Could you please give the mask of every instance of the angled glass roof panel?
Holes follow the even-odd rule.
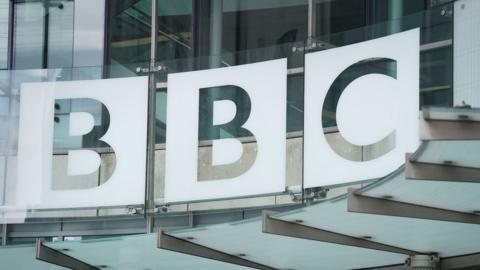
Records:
[[[466,224],[418,219],[347,212],[347,201],[345,197],[336,200],[326,201],[294,211],[281,213],[271,216],[275,218],[287,221],[302,220],[301,224],[312,227],[360,238],[369,237],[370,241],[378,242],[423,253],[438,252],[440,256],[453,256],[478,252],[480,240],[480,226],[473,224]]]
[[[19,246],[9,246],[0,248],[0,268],[6,270],[66,270],[67,268],[60,267],[41,261],[35,259],[35,246],[31,245],[23,245]]]
[[[424,115],[424,119],[429,120],[452,120],[473,121],[480,121],[480,108],[472,108],[464,107],[466,108],[436,107],[426,107],[422,109]]]
[[[157,234],[144,234],[138,235],[98,239],[93,240],[71,241],[44,243],[44,245],[57,250],[61,249],[66,250],[62,252],[77,259],[96,267],[105,266],[101,268],[120,270],[143,269],[157,270],[164,269],[187,270],[245,270],[249,268],[188,255],[156,248]]]
[[[447,164],[456,166],[476,168],[480,168],[480,141],[475,140],[455,141],[448,141],[440,140],[438,141],[432,141],[424,142],[421,150],[416,152],[411,158],[412,161],[419,162],[437,164]]]
[[[478,183],[461,182],[436,181],[418,180],[406,180],[403,170],[385,179],[379,180],[382,181],[376,184],[359,191],[363,195],[372,197],[383,198],[386,196],[392,196],[391,200],[394,200],[416,204],[451,210],[470,213],[480,210],[480,186]]]
[[[194,239],[189,241],[231,254],[245,254],[243,258],[279,269],[297,269],[308,270],[327,269],[331,270],[338,269],[350,269],[365,268],[383,265],[403,264],[407,256],[406,255],[348,246],[294,238],[262,233],[262,223],[260,219],[251,219],[246,221],[178,231],[166,233],[183,238],[189,237]],[[355,222],[349,225],[355,227]]]

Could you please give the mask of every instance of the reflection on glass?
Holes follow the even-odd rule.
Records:
[[[0,69],[6,69],[8,66],[8,47],[9,42],[8,40],[9,24],[9,6],[10,8],[9,0],[0,0]]]
[[[15,3],[15,18],[14,41],[14,67],[18,69],[31,68],[40,68],[44,67],[44,49],[45,39],[44,28],[45,24],[44,19],[46,13],[42,2],[24,2],[22,3]]]
[[[33,0],[19,1],[15,1],[15,8],[14,49],[13,64],[16,69],[56,67],[72,67],[73,43],[73,18],[74,2],[70,1],[43,1]]]
[[[74,20],[74,39],[73,62],[73,66],[77,67],[90,66],[100,66],[104,64],[104,47],[105,1],[91,0],[82,0],[80,1],[75,1]],[[97,75],[101,78],[101,72]]]

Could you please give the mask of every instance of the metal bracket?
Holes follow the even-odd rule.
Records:
[[[414,255],[407,259],[406,264],[408,266],[412,269],[415,270],[434,270],[438,269],[438,265],[440,261],[438,255]]]
[[[480,215],[444,209],[420,205],[380,198],[365,196],[356,193],[356,189],[350,188],[348,191],[348,211],[352,212],[368,214],[382,215],[422,219],[443,221],[452,222],[472,224],[480,224]]]
[[[438,269],[447,270],[471,270],[480,269],[480,252],[475,254],[463,255],[459,256],[440,258],[440,262],[436,265]],[[397,265],[393,266],[389,266],[374,268],[372,269],[379,270],[411,270],[412,267],[405,265]],[[408,259],[407,262],[408,264]],[[423,269],[425,268],[420,268]]]
[[[440,181],[463,182],[469,182],[480,183],[480,168],[475,168],[463,167],[451,165],[426,163],[412,161],[410,160],[411,154],[406,153],[405,170],[406,179],[413,180],[429,180]]]
[[[421,253],[414,251],[397,247],[376,242],[362,238],[347,235],[321,229],[300,224],[297,222],[291,222],[278,219],[271,217],[268,211],[262,211],[263,220],[262,231],[266,233],[317,241],[336,244],[383,251],[409,255],[421,254]]]
[[[172,251],[219,261],[243,266],[263,270],[277,270],[277,269],[261,264],[248,260],[242,258],[237,255],[230,254],[220,251],[201,245],[192,242],[184,239],[178,238],[167,234],[162,230],[160,228],[158,232],[157,245],[158,248]]]
[[[151,68],[149,67],[136,67],[135,70],[136,73],[142,73],[159,72],[165,72],[167,71],[167,67],[164,65],[156,65]]]
[[[100,268],[95,267],[88,264],[75,258],[65,254],[57,250],[51,248],[44,245],[40,239],[36,239],[36,259],[52,264],[68,268],[75,270],[100,270]]]

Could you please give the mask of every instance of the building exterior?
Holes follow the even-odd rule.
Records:
[[[0,177],[1,269],[287,269],[475,269],[480,267],[479,227],[480,135],[480,31],[480,2],[473,0],[4,0],[0,2],[0,120]]]

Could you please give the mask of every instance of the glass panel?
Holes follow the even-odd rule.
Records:
[[[83,0],[79,1],[75,1],[74,20],[74,39],[73,62],[73,66],[77,67],[90,66],[99,66],[104,64],[104,60],[105,28],[105,1],[91,0]]]
[[[262,220],[258,218],[206,227],[200,229],[189,229],[174,231],[169,234],[182,239],[193,239],[194,243],[231,254],[245,253],[249,260],[278,269],[318,269],[318,263],[322,262],[322,269],[359,269],[372,267],[380,265],[387,265],[402,264],[405,259],[405,255],[357,247],[317,241],[311,241],[294,237],[280,237],[276,235],[262,232]],[[323,219],[334,218],[333,216],[316,213],[316,217],[322,217]],[[354,229],[353,223],[344,223]],[[304,225],[310,226],[307,220]],[[342,260],[331,260],[338,257]],[[302,212],[301,209],[295,212]]]
[[[480,108],[477,107],[473,108],[469,104],[465,104],[461,106],[449,107],[425,107],[421,110],[423,110],[424,118],[428,120],[447,120],[454,121],[452,120],[475,121],[480,121]]]
[[[238,270],[247,270],[251,268],[241,266],[204,258],[180,253],[157,248],[157,234],[145,234],[140,235],[117,237],[111,237],[103,239],[96,239],[80,241],[72,241],[45,243],[48,247],[59,250],[67,250],[66,254],[89,264],[100,269],[159,269],[159,265],[162,269],[195,270],[221,270],[225,269]]]
[[[364,27],[367,22],[367,3],[363,0],[338,0],[334,1],[314,0],[315,6],[316,19],[315,23],[316,31],[315,36],[326,36],[335,33],[347,31],[352,29]]]
[[[74,1],[62,1],[58,2],[31,0],[15,1],[14,56],[14,65],[15,69],[57,67],[71,67],[73,63],[73,31]]]
[[[41,68],[46,66],[44,58],[45,35],[44,31],[45,23],[45,19],[44,21],[46,11],[42,2],[25,1],[27,2],[15,2],[15,26],[14,31],[15,41],[14,45],[15,49],[14,56],[14,67],[18,69],[25,68]]]
[[[3,223],[22,222],[29,218],[79,216],[128,215],[135,207],[143,205],[145,169],[141,165],[136,169],[138,176],[130,178],[139,180],[128,193],[138,197],[131,201],[127,200],[108,206],[108,195],[98,196],[93,194],[101,191],[97,188],[115,177],[114,171],[119,175],[128,175],[133,167],[129,166],[122,173],[121,164],[117,160],[126,145],[134,145],[131,150],[141,159],[145,156],[141,136],[134,140],[133,135],[141,133],[146,134],[146,102],[147,80],[145,76],[136,78],[137,74],[127,78],[111,80],[96,80],[104,69],[115,71],[116,67],[98,67],[4,71],[0,72],[0,83],[2,91],[0,98],[0,217]],[[87,201],[98,201],[93,204],[73,205],[82,200],[81,192],[92,192]],[[116,130],[114,136],[109,134],[121,125],[118,121],[125,123],[130,121],[129,128],[133,128],[130,132]],[[114,141],[128,134],[131,142],[118,144]],[[145,115],[140,114],[128,121],[132,113],[144,111]],[[108,209],[96,211],[100,205],[105,205]],[[26,141],[39,140],[27,147]],[[46,163],[34,163],[37,157]],[[25,177],[32,172],[37,173],[35,177]],[[129,93],[133,96],[126,102],[121,100],[128,97]],[[85,154],[90,158],[75,156],[76,154]],[[28,162],[33,162],[27,171],[25,167]],[[55,101],[49,96],[50,90],[55,96]],[[144,123],[134,129],[134,123]],[[124,183],[119,185],[127,187],[131,184]],[[124,113],[117,111],[120,105]],[[24,151],[30,151],[27,159]],[[81,86],[81,93],[74,94],[79,91],[78,86]],[[40,211],[29,211],[33,209],[43,209]],[[84,159],[82,165],[77,162]],[[50,100],[52,108],[48,109]],[[144,98],[145,102],[141,101],[140,97]]]
[[[361,214],[348,212],[347,196],[342,196],[334,199],[325,201],[297,210],[275,214],[271,217],[289,222],[301,220],[304,225],[338,233],[357,237],[374,238],[376,242],[393,246],[407,248],[411,250],[430,250],[441,251],[444,257],[477,252],[480,228],[474,224],[468,224],[382,215]],[[396,201],[408,202],[419,205],[426,205],[444,209],[452,208],[457,211],[470,212],[478,206],[479,189],[475,187],[476,183],[457,183],[437,181],[427,181],[405,180],[404,173],[398,173],[379,183],[363,188],[357,187],[360,194],[379,198],[391,197]],[[343,269],[353,269],[359,265],[347,266]],[[462,198],[457,200],[451,198]]]
[[[125,69],[134,71],[136,67],[127,65],[131,63],[148,62],[150,58],[150,24],[151,20],[150,15],[150,6],[151,1],[146,0],[140,1],[108,1],[108,11],[109,15],[108,28],[108,58],[107,63],[116,64],[118,63],[126,65]]]
[[[474,183],[451,181],[433,181],[411,180],[406,180],[405,172],[400,171],[392,177],[387,177],[361,191],[362,195],[379,198],[385,198],[385,196],[390,196],[396,200],[413,204],[442,209],[451,210],[464,213],[473,213],[480,208],[480,203],[478,199],[480,192],[478,188],[478,183]],[[470,253],[466,251],[459,252],[460,246],[468,250],[470,247],[465,243],[465,245],[460,245],[450,250],[452,256],[463,253]],[[431,145],[436,148],[438,146],[443,147],[431,150],[438,151],[447,150],[446,144]],[[480,237],[478,234],[473,233],[466,236],[466,241],[473,240],[473,244],[478,241],[470,238],[473,235]],[[480,229],[474,224],[466,224],[461,224],[467,228],[471,226],[476,230]],[[440,222],[444,224],[449,224],[449,222]],[[474,149],[479,149],[477,144]],[[457,243],[463,243],[462,240]],[[456,200],[451,198],[459,198]]]
[[[192,5],[196,2],[200,2],[202,1],[179,0],[169,1],[158,1],[158,39],[157,48],[159,53],[157,58],[159,61],[185,58],[193,56],[192,45]],[[142,1],[150,4],[150,1],[146,1]]]
[[[8,66],[8,58],[9,60],[8,53],[9,41],[10,17],[10,0],[1,0],[0,3],[0,69],[6,69]]]
[[[390,14],[392,19],[386,18],[377,18],[379,23],[372,24],[367,20],[364,27],[354,28],[359,24],[353,23],[356,17],[350,14],[350,21],[348,25],[349,30],[335,33],[335,29],[317,30],[318,33],[328,33],[317,38],[313,50],[323,50],[351,44],[418,27],[421,29],[421,60],[420,73],[421,105],[439,105],[452,106],[453,100],[453,62],[452,35],[453,23],[451,11],[453,4],[440,5],[433,8],[418,12],[414,12],[423,9],[421,4],[415,5],[408,1],[404,1],[403,5],[395,6],[396,2],[401,3],[401,1],[389,1],[387,6],[385,1],[374,1],[374,7],[385,9],[379,14]],[[317,5],[317,14],[323,21],[323,26],[333,23],[337,26],[334,15],[337,8],[342,15],[348,15],[349,6],[359,5],[364,1],[347,1],[336,1],[326,2],[320,1]],[[364,62],[364,67],[359,67],[360,72],[364,72],[367,67]],[[363,10],[353,9],[361,17]],[[327,15],[322,13],[327,9]],[[398,15],[390,13],[400,12]]]
[[[243,64],[257,61],[261,61],[265,58],[279,58],[293,53],[292,48],[295,42],[304,41],[307,37],[307,1],[301,0],[269,1],[241,0],[225,0],[223,3],[223,9],[221,21],[222,27],[222,37],[217,37],[214,33],[210,33],[210,51],[198,41],[198,49],[200,56],[208,50],[212,56],[219,53],[213,50],[217,47],[222,47],[222,53],[231,53],[234,57],[228,62],[232,64]],[[215,19],[215,7],[212,3],[211,18]],[[211,31],[216,29],[214,19],[211,23]],[[245,53],[236,53],[244,50]],[[221,44],[215,44],[215,42],[221,42]],[[290,15],[295,13],[295,17]]]
[[[412,161],[431,164],[437,164],[458,166],[463,167],[480,168],[480,164],[477,157],[480,150],[480,141],[473,140],[471,141],[447,141],[437,140],[435,141],[429,141],[426,147],[411,159]]]
[[[0,248],[0,260],[2,263],[2,268],[5,269],[28,270],[33,270],[31,269],[40,270],[67,270],[67,268],[61,267],[56,266],[52,264],[35,259],[35,246],[31,245],[21,245],[17,246],[4,247]]]
[[[158,60],[163,61],[193,57],[197,57],[196,68],[205,68],[210,65],[215,66],[239,64],[260,61],[265,58],[277,58],[287,51],[291,53],[291,46],[282,47],[277,45],[306,40],[307,19],[307,0],[259,1],[216,0],[200,1],[181,0],[177,1],[158,1],[159,30],[158,37]],[[151,2],[147,0],[142,0],[131,3],[114,1],[110,3],[109,10],[112,15],[109,24],[111,35],[109,42],[109,61],[120,63],[136,62],[148,60],[151,14],[150,10]],[[220,60],[219,55],[230,55]],[[288,16],[293,12],[300,15],[296,16]],[[247,54],[238,53],[248,51]]]
[[[299,132],[303,127],[303,76],[303,42],[297,42],[262,48],[265,54],[261,54],[256,50],[250,50],[233,53],[224,53],[218,56],[201,57],[185,59],[174,61],[162,61],[158,64],[163,70],[158,74],[157,109],[157,143],[162,144],[157,146],[156,157],[156,177],[155,193],[157,204],[163,205],[165,169],[165,152],[164,148],[166,129],[166,101],[170,85],[167,79],[167,75],[182,72],[209,69],[209,66],[202,66],[201,63],[209,63],[213,59],[220,60],[222,67],[241,65],[234,59],[238,59],[238,55],[253,56],[248,63],[253,63],[286,57],[292,75],[287,78],[287,105],[286,103],[288,121],[295,128],[289,128],[289,132]],[[213,108],[212,100],[230,100],[236,104],[236,116],[248,115],[251,110],[249,99],[243,96],[230,86],[220,86],[201,90],[207,91],[200,96],[199,144],[203,147],[199,148],[199,164],[208,164],[208,157],[212,152],[212,140],[223,138],[242,137],[243,146],[247,152],[256,147],[255,138],[243,128],[233,122],[218,129],[211,125]],[[187,208],[204,209],[215,209],[258,206],[276,204],[289,204],[294,203],[293,199],[301,201],[301,196],[298,198],[285,192],[284,194],[271,195],[267,194],[258,198],[236,198],[198,203],[187,203]],[[292,140],[287,140],[288,156],[287,168],[288,184],[296,195],[301,194],[301,164],[297,159],[301,157],[302,149],[301,138],[295,138],[302,134],[292,134]],[[234,177],[242,165],[236,169],[230,168],[223,177],[227,178]],[[178,205],[173,206],[167,206],[168,211],[174,211],[182,208]],[[251,156],[241,161],[249,163]],[[207,173],[204,177],[212,176]],[[236,120],[241,121],[240,117]]]
[[[163,69],[157,73],[156,120],[157,163],[156,188],[159,205],[162,199],[166,125],[167,75],[180,72],[232,66],[282,58],[286,56],[288,67],[287,90],[287,146],[290,156],[287,166],[288,188],[293,189],[302,183],[301,163],[303,122],[303,65],[304,53],[346,45],[417,27],[422,27],[421,80],[422,104],[452,104],[452,76],[451,23],[450,4],[437,6],[427,10],[422,1],[403,1],[403,5],[392,6],[390,1],[316,1],[316,31],[318,38],[314,48],[305,47],[307,36],[307,0],[261,1],[223,0],[199,1],[181,0],[173,4],[169,1],[159,1],[159,66]],[[150,56],[150,0],[134,1],[109,1],[108,10],[110,15],[107,57],[114,65],[102,67],[98,66],[48,71],[46,77],[38,78],[43,71],[16,72],[2,82],[8,87],[14,84],[17,90],[21,82],[34,81],[72,81],[105,78],[133,77],[147,75],[148,71],[144,69]],[[15,63],[18,68],[51,65],[72,65],[71,55],[72,21],[73,8],[70,1],[47,8],[49,19],[45,20],[46,14],[43,2],[29,1],[18,1],[16,8],[16,40]],[[70,148],[87,147],[106,147],[96,144],[94,138],[72,138],[65,132],[69,124],[68,115],[79,106],[85,109],[87,101],[57,101],[54,148],[62,157],[57,157],[59,166],[66,166],[65,151]],[[213,138],[240,137],[250,137],[239,129],[224,129],[203,131],[200,140],[209,147],[208,141]],[[93,116],[95,134],[103,133],[106,122],[104,109],[98,104],[88,104],[89,111]],[[227,98],[237,103],[241,115],[250,107],[242,96],[220,92],[204,95],[205,101],[217,97]],[[361,149],[344,147],[342,151],[356,161],[376,156],[377,149]],[[335,123],[329,121],[327,136],[341,145]],[[95,187],[100,181],[93,176],[75,188]],[[8,98],[1,99],[1,111],[6,114],[13,108]],[[281,196],[286,198],[283,202],[292,202],[289,194],[261,198],[262,202],[275,200]],[[45,57],[44,44],[46,36],[48,44],[55,51]],[[6,148],[9,142],[7,131],[1,131],[2,142]],[[44,23],[51,24],[48,36],[44,35]],[[208,117],[212,110],[202,106]],[[105,153],[104,163],[111,161]],[[9,121],[4,120],[3,125],[10,125]],[[59,189],[64,188],[63,184],[58,184]],[[229,201],[221,207],[228,207]],[[383,68],[388,72],[389,66]]]

